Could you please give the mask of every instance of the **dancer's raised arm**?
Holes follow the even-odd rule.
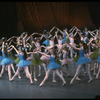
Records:
[[[65,43],[74,49],[77,50],[81,50],[81,48],[78,48],[68,43]]]
[[[13,36],[7,40],[7,42],[14,38],[18,38],[18,36]]]
[[[14,49],[18,55],[19,53],[19,51],[12,45],[11,45],[13,49],[14,47]]]
[[[55,25],[49,32],[49,35],[56,27]]]
[[[46,56],[50,58],[50,56],[42,52],[38,51],[38,53],[39,53]]]
[[[91,38],[87,44],[88,45],[95,39]]]

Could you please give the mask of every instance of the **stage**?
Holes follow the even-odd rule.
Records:
[[[49,78],[46,82],[42,87],[39,87],[40,82],[41,82],[44,77],[44,71],[41,72],[43,72],[41,76],[37,78],[38,80],[38,82],[35,82],[35,80],[33,85],[30,85],[29,79],[26,78],[24,74],[21,73],[22,79],[18,79],[18,77],[17,76],[13,82],[9,82],[7,72],[5,72],[0,80],[0,99],[11,99],[13,98],[20,99],[18,98],[33,99],[31,98],[36,99],[34,98],[42,99],[40,98],[45,99],[51,98],[58,99],[81,99],[79,98],[85,99],[87,98],[90,99],[98,98],[95,96],[100,96],[100,77],[99,79],[95,79],[95,76],[93,76],[93,72],[92,71],[92,76],[94,80],[90,83],[88,83],[88,77],[85,73],[84,75],[84,70],[83,68],[80,77],[83,80],[78,81],[74,81],[71,85],[69,84],[71,79],[75,72],[75,70],[77,66],[74,66],[74,67],[70,65],[71,75],[71,77],[69,78],[66,77],[64,73],[64,77],[67,83],[65,86],[62,86],[62,81],[56,76],[57,83],[53,83],[52,80],[52,72],[49,77]]]

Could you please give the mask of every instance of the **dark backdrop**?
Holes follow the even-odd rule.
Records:
[[[6,36],[9,37],[13,35],[19,35],[21,32],[26,31],[30,32],[30,33],[35,31],[40,32],[41,32],[45,29],[50,30],[55,24],[58,28],[62,28],[61,29],[65,27],[71,27],[74,25],[78,27],[79,28],[83,29],[84,27],[93,28],[98,28],[100,25],[100,15],[99,11],[100,7],[100,2],[0,2],[0,39],[2,36]]]

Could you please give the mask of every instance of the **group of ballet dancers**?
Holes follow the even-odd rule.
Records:
[[[65,77],[66,75],[66,78],[71,77],[70,70],[69,66],[73,66],[73,69],[76,63],[77,67],[76,72],[70,82],[70,84],[72,84],[76,78],[76,80],[81,80],[79,77],[81,70],[82,66],[84,68],[85,72],[89,77],[89,82],[93,81],[92,74],[91,76],[91,71],[93,71],[93,75],[96,75],[96,79],[98,79],[100,71],[100,30],[98,29],[91,31],[86,28],[82,31],[75,26],[73,26],[69,31],[68,28],[63,28],[65,29],[61,30],[55,26],[49,31],[45,30],[41,33],[35,32],[31,34],[27,32],[23,32],[20,36],[13,36],[7,39],[6,37],[2,37],[0,40],[0,64],[1,68],[0,77],[1,79],[5,70],[8,71],[9,81],[12,82],[15,78],[17,75],[20,80],[22,78],[20,73],[22,69],[24,69],[23,73],[25,73],[26,77],[30,79],[30,83],[32,86],[33,82],[32,76],[34,77],[34,81],[38,81],[36,77],[40,77],[43,72],[46,73],[43,75],[45,75],[43,80],[40,84],[39,86],[42,86],[48,78],[50,74],[51,71],[53,71],[53,77],[52,82],[57,82],[55,78],[55,74],[56,75],[61,79],[63,83],[62,86],[66,85],[67,81],[66,83]],[[37,76],[37,70],[37,68],[39,72]],[[13,72],[13,77],[12,74],[12,70]]]

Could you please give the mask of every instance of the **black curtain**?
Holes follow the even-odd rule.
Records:
[[[17,5],[16,7],[16,2],[0,2],[0,37],[4,36],[9,37],[15,34],[16,36],[17,28],[18,16]]]
[[[88,7],[91,15],[92,21],[95,25],[95,29],[96,28],[100,27],[100,2],[88,2]]]
[[[45,29],[49,30],[54,26],[56,26],[61,29],[69,26],[71,27],[75,26],[82,29],[82,28],[87,27],[89,28],[94,26],[92,22],[90,13],[89,11],[87,2],[20,2],[16,3],[18,4],[18,9],[20,16],[22,22],[24,27],[24,30],[30,32],[35,32],[33,31],[41,32]]]
[[[32,22],[27,24],[22,17],[24,13],[23,12],[21,16],[21,11],[24,5],[24,3],[22,4],[20,3],[19,2],[20,9],[17,4],[18,4],[18,1],[17,3],[15,2],[0,2],[0,39],[3,36],[9,37],[13,35],[20,35],[20,32],[21,34],[24,30],[27,31],[28,31],[32,29],[33,22],[32,24]],[[57,17],[59,14],[57,16],[57,14],[53,16],[51,16],[47,17],[53,19],[55,18],[55,21],[52,21],[54,22],[56,21],[57,26],[60,28],[61,24],[64,27],[68,25],[65,23],[71,24],[72,27],[75,23],[80,26],[81,19],[80,22],[78,19],[80,15],[84,16],[86,17],[85,18],[89,16],[86,16],[85,14],[82,15],[81,11],[78,17],[76,17],[77,13],[76,11],[78,10],[79,12],[79,4],[77,1],[76,3],[70,2],[70,5],[69,3],[65,3],[61,2],[63,3],[51,3],[53,8],[52,9],[50,8],[51,9],[51,13],[56,13],[62,10],[66,8],[66,10],[67,13],[63,12],[65,13],[59,15],[62,17]],[[91,20],[94,25],[97,26],[94,28],[98,28],[100,25],[100,11],[99,13],[100,7],[100,2],[87,2],[88,6],[86,6],[85,6],[85,2],[83,6],[84,7],[81,7],[83,12],[84,13],[84,9],[86,9],[86,7],[88,7],[88,11],[85,12],[89,12],[90,16],[91,17],[86,19],[88,19]],[[49,5],[48,3],[49,6],[45,5],[45,3],[43,4],[46,6],[44,10],[44,13],[48,11],[45,10],[48,10],[50,6],[50,3]],[[30,6],[34,7],[33,4],[29,3],[26,4],[30,7],[28,8],[32,7]],[[40,30],[46,29],[46,26],[42,27],[44,26],[43,25],[42,23],[41,25],[42,29]],[[47,19],[44,18],[43,20],[41,19],[43,15],[41,17],[39,16],[41,20],[40,20],[41,22]],[[73,16],[74,13],[74,17],[78,18],[75,21],[75,18],[73,19],[72,20]],[[52,23],[50,22],[47,23],[45,22],[47,24],[47,28],[49,25],[48,23]],[[68,18],[67,14],[68,12],[70,16]],[[31,30],[34,32],[35,31],[35,28],[33,28],[34,30]],[[35,19],[31,19],[31,20],[37,21]],[[55,4],[57,6],[57,10],[55,6]],[[31,8],[30,12],[33,11]],[[24,16],[25,18],[26,14],[26,12]],[[50,28],[48,28],[49,30],[52,26],[52,24]],[[37,28],[36,31],[39,31]],[[82,4],[82,1],[81,3],[80,7]],[[18,16],[18,12],[19,10],[19,14]],[[43,14],[41,13],[43,12],[39,13],[39,14]],[[56,20],[56,18],[58,18],[58,20]],[[30,19],[26,19],[28,20],[26,21],[30,20]],[[31,4],[31,6],[28,5]],[[66,7],[65,5],[66,5],[68,6]],[[41,10],[40,7],[39,10]],[[65,18],[67,20],[64,20]],[[58,7],[61,6],[60,8]],[[25,23],[22,22],[24,21]],[[36,25],[38,24],[37,22]],[[84,25],[85,27],[85,22]],[[62,6],[63,4],[64,6]],[[67,19],[66,17],[67,15]],[[81,17],[83,18],[84,18],[84,17]],[[83,23],[83,19],[82,20]],[[35,25],[33,26],[35,27]],[[72,9],[69,9],[70,8]],[[36,13],[36,10],[35,11]],[[53,12],[52,11],[53,9]],[[45,16],[46,18],[46,15]],[[63,18],[64,16],[64,19]],[[58,23],[59,22],[61,23]],[[30,26],[32,27],[29,27]]]

